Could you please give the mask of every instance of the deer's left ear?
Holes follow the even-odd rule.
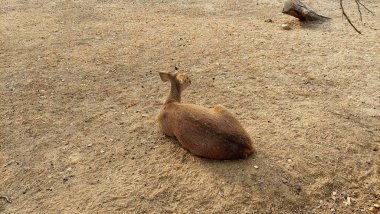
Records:
[[[172,74],[164,72],[159,72],[160,77],[162,81],[166,82],[174,78],[175,76],[175,74]]]

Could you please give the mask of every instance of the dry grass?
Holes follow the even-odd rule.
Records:
[[[341,18],[338,2],[324,0],[303,2],[316,12],[334,18],[330,22],[314,25],[302,25],[292,18],[281,14],[282,3],[272,1],[147,1],[70,1],[2,1],[0,11],[0,192],[0,211],[6,213],[290,213],[366,213],[380,197],[379,161],[380,127],[380,101],[379,28],[378,15],[363,14],[364,23],[359,25],[364,34],[359,36]],[[241,161],[212,161],[191,156],[174,141],[161,136],[158,132],[156,118],[169,88],[158,77],[157,71],[174,71],[175,66],[191,76],[193,84],[184,94],[183,101],[211,107],[221,103],[234,112],[252,137],[258,152],[256,156]],[[356,6],[354,2],[344,7],[355,22],[359,17],[355,15]],[[377,0],[367,0],[366,5],[380,15],[380,6]],[[286,31],[279,27],[285,22],[294,29]],[[264,22],[269,17],[274,23]],[[345,205],[349,196],[351,205]]]

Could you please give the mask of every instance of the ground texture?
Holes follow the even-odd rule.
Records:
[[[380,26],[379,22],[380,6],[378,0],[368,0],[364,2],[376,15],[363,11],[363,23],[360,22],[354,1],[345,0],[345,8],[364,35],[359,35],[342,19],[338,1],[304,1],[310,8],[333,19],[323,24],[301,24],[292,17],[281,14],[283,2],[266,0],[248,1],[208,0],[177,1],[65,0],[2,0],[0,6],[0,212],[5,213],[364,213],[377,212],[373,206],[380,198]],[[245,160],[233,161],[213,161],[192,156],[179,146],[177,142],[162,136],[159,132],[156,119],[170,86],[160,80],[157,71],[176,71],[189,73],[193,84],[183,93],[183,101],[210,107],[220,103],[235,113],[253,139],[257,154]],[[282,30],[281,24],[288,24],[292,30]]]

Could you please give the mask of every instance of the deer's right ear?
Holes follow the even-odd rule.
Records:
[[[173,77],[173,75],[168,73],[163,72],[159,72],[160,77],[162,81],[166,82],[172,79]]]

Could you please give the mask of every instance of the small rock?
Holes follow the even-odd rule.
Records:
[[[254,168],[256,169],[260,168],[256,165],[254,165]]]
[[[342,202],[347,206],[350,206],[351,204],[351,199],[348,195],[346,201]]]
[[[333,196],[336,196],[337,194],[336,190],[335,192],[334,190],[332,193]]]
[[[380,205],[378,204],[374,204],[373,207],[378,208],[380,208]]]
[[[266,21],[265,22],[273,23],[273,20],[269,18],[264,20]]]
[[[99,152],[103,154],[103,153],[106,151],[102,150]]]
[[[335,212],[335,209],[333,208],[330,209],[331,212]]]
[[[293,161],[290,159],[288,159],[287,162],[290,163]]]
[[[86,146],[88,147],[92,147],[93,144],[91,143]]]
[[[287,24],[282,24],[281,27],[283,30],[291,30],[292,28]]]

